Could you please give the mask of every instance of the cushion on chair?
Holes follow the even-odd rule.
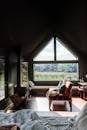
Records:
[[[64,85],[63,84],[59,90],[59,93],[62,94],[66,93],[65,92],[66,86]]]
[[[49,97],[53,97],[58,95],[60,93],[54,90],[49,93]]]
[[[59,81],[57,86],[56,87],[56,88],[58,91],[61,87],[63,83],[63,81]]]
[[[59,89],[59,93],[62,94],[66,93],[65,92],[66,86],[66,80],[62,80],[64,81],[59,81],[59,86],[58,84]]]
[[[48,90],[46,95],[48,98],[50,97],[59,96],[57,97],[61,96],[65,95],[63,96],[67,95],[65,96],[70,97],[71,96],[71,92],[72,84],[70,81],[66,81],[64,85],[64,83],[62,83],[60,88],[58,92],[56,89],[49,90],[51,91]]]

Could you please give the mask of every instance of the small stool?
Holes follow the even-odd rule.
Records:
[[[51,104],[51,110],[54,111],[66,111],[67,109],[66,105],[66,101],[62,100],[64,101],[60,100],[53,100]]]

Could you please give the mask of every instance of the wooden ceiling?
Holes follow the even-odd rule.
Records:
[[[40,46],[45,43],[45,41],[49,40],[54,34],[62,40],[67,46],[72,48],[72,50],[77,52],[77,54],[82,53],[80,54],[87,55],[87,32],[86,13],[86,4],[84,0],[78,1],[79,2],[74,1],[70,1],[70,2],[62,0],[56,3],[50,2],[48,5],[46,2],[42,1],[38,3],[22,2],[18,4],[19,3],[3,3],[1,11],[1,15],[0,34],[0,55],[3,55],[6,51],[18,49],[16,48],[20,47],[21,49],[21,57],[22,55],[25,59],[26,58],[30,57],[33,52]]]

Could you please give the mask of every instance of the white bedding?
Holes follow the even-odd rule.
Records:
[[[73,117],[69,117],[61,116],[58,117],[58,115],[52,116],[52,112],[48,112],[48,116],[46,112],[46,115],[44,114],[43,113],[41,117],[41,113],[39,112],[32,111],[28,109],[24,109],[11,113],[5,113],[4,111],[0,111],[0,126],[14,124],[18,125],[20,128],[20,130],[87,130],[87,103],[82,110],[80,114]]]
[[[16,112],[10,113],[5,113],[4,111],[0,111],[0,126],[12,124],[15,124],[19,126],[21,130],[76,130],[73,128],[71,128],[72,124],[69,120],[71,119],[68,117],[64,117],[48,116],[39,116],[37,113],[37,112],[32,111],[28,109],[23,109]]]

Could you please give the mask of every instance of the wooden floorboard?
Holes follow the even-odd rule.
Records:
[[[26,106],[27,109],[31,109],[35,111],[50,111],[49,108],[49,102],[47,98],[45,97],[31,97],[28,101],[28,102]],[[86,103],[87,101],[84,100],[78,97],[78,98],[73,97],[72,100],[72,112],[79,112],[83,107]],[[69,104],[67,104],[68,109],[67,109],[69,112]]]
[[[45,97],[32,97],[28,99],[27,104],[24,108],[25,109],[29,109],[34,111],[41,112],[41,115],[47,115],[47,117],[49,113],[50,114],[49,106],[49,102],[47,98]],[[69,104],[67,104],[68,109],[66,110],[68,111],[51,111],[52,114],[50,115],[54,115],[53,116],[55,115],[62,116],[73,116],[78,114],[84,106],[85,105],[87,101],[84,100],[78,97],[77,99],[77,97],[73,97],[72,100],[72,112],[70,112],[69,108]]]

